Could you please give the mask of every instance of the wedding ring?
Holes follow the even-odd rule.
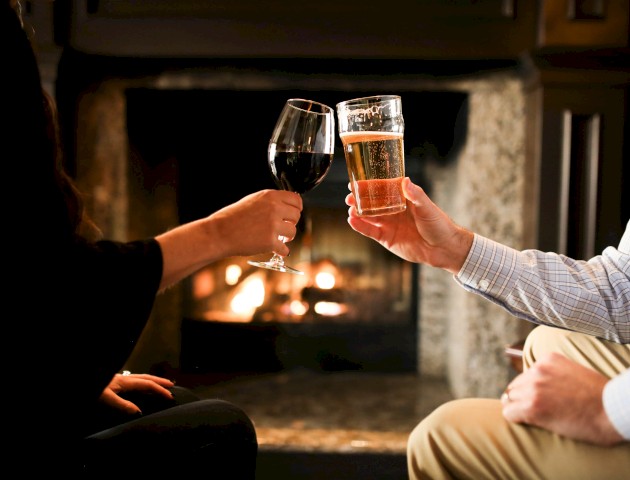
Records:
[[[121,376],[127,376],[131,375],[131,372],[128,370],[123,370],[121,374],[123,375]]]

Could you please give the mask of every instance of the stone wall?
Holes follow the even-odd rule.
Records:
[[[458,223],[478,233],[519,249],[523,248],[523,218],[527,206],[524,202],[525,160],[524,142],[525,122],[523,82],[513,71],[449,82],[447,88],[469,92],[469,113],[466,143],[457,161],[444,168],[435,165],[429,175],[432,180],[432,198]],[[467,292],[457,285],[450,274],[425,266],[421,271],[420,353],[419,368],[422,375],[446,375],[456,396],[496,396],[502,391],[512,372],[503,353],[504,346],[525,336],[530,327],[527,323],[516,319],[495,305]]]

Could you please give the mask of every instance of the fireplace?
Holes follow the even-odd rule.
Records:
[[[349,228],[346,221],[347,209],[344,202],[348,180],[343,152],[338,140],[333,165],[324,182],[303,197],[305,206],[292,247],[290,262],[305,272],[304,277],[251,268],[244,258],[230,258],[208,266],[182,283],[182,318],[180,366],[184,373],[264,372],[299,367],[322,370],[417,371],[419,267],[402,260]],[[327,90],[281,89],[145,88],[126,89],[126,123],[135,177],[172,187],[176,205],[163,206],[167,212],[176,207],[178,222],[186,222],[209,214],[261,188],[275,188],[265,160],[270,131],[287,97],[313,98],[333,106],[351,96],[371,95],[374,91],[339,92]],[[425,167],[428,162],[453,163],[465,140],[468,96],[463,91],[403,91],[403,110],[409,113],[406,122],[406,174],[430,192],[432,186]]]
[[[110,238],[129,239],[154,235],[185,220],[203,215],[259,187],[274,187],[265,160],[269,132],[285,99],[293,95],[314,98],[330,105],[347,98],[380,92],[401,94],[403,101],[407,174],[431,193],[433,200],[464,225],[514,245],[522,241],[524,174],[524,80],[513,62],[423,63],[400,61],[379,62],[377,75],[371,62],[302,59],[258,61],[250,60],[165,61],[94,56],[67,49],[61,59],[57,86],[62,105],[74,106],[62,114],[76,124],[73,172],[87,197],[87,207]],[[323,289],[275,274],[269,281],[279,283],[276,294],[302,297],[292,305],[304,308],[319,296],[331,296],[349,310],[337,316],[309,313],[301,317],[282,309],[285,302],[240,319],[211,302],[232,293],[225,281],[232,263],[219,264],[216,272],[205,271],[161,295],[129,367],[135,370],[154,371],[162,366],[194,372],[274,370],[300,365],[320,370],[412,371],[427,377],[449,378],[462,392],[499,390],[511,372],[503,356],[503,346],[522,336],[528,325],[512,320],[496,320],[507,313],[456,288],[449,273],[404,263],[347,227],[344,197],[347,191],[345,164],[340,147],[326,181],[304,196],[305,212],[290,260],[318,267],[327,265],[340,273],[337,288]],[[233,127],[241,124],[218,106],[238,100],[266,102],[267,125],[248,132],[249,151],[237,155],[252,161],[247,167],[215,159],[236,158],[231,148],[244,143]],[[208,185],[212,176],[231,179],[226,197]],[[234,264],[241,278],[247,277],[244,258]],[[221,142],[209,145],[217,128]],[[223,292],[212,291],[220,284],[227,287]],[[366,302],[379,300],[379,309]],[[360,308],[375,315],[358,314]],[[244,171],[257,172],[245,178]],[[369,292],[378,286],[378,296]]]
[[[578,232],[589,251],[577,252],[585,258],[623,232],[629,203],[621,199],[622,178],[628,177],[625,165],[628,69],[628,5],[613,1],[603,13],[598,2],[569,2],[575,7],[568,16],[563,1],[537,2],[492,1],[484,2],[403,2],[395,9],[325,0],[312,5],[312,15],[304,15],[302,5],[284,1],[272,2],[121,2],[74,0],[70,2],[25,2],[38,31],[45,86],[56,88],[64,122],[70,127],[68,166],[87,196],[87,207],[108,237],[124,240],[152,235],[217,205],[184,197],[196,189],[177,185],[187,159],[201,158],[198,154],[174,149],[172,130],[196,131],[195,142],[210,138],[201,123],[192,122],[186,110],[170,121],[152,123],[153,139],[136,135],[132,114],[137,101],[161,93],[164,100],[144,106],[148,122],[161,117],[160,110],[172,99],[208,92],[262,98],[261,92],[284,99],[295,92],[330,103],[366,93],[398,93],[403,98],[409,151],[408,173],[430,189],[433,200],[460,224],[514,247],[565,251],[567,232]],[[404,281],[393,304],[405,305],[396,322],[410,339],[413,368],[420,376],[446,378],[456,396],[494,396],[502,390],[510,373],[502,348],[527,334],[529,324],[514,319],[495,305],[467,293],[453,283],[452,276],[436,269],[392,265],[391,273]],[[187,325],[214,324],[219,328],[258,327],[268,330],[262,338],[281,339],[264,353],[290,364],[293,351],[304,349],[302,331],[316,324],[312,321],[270,320],[263,314],[249,322],[208,321],[191,300],[205,283],[195,286],[185,282],[161,296],[129,368],[146,371],[162,361],[178,368]],[[343,160],[336,158],[328,179],[304,198],[313,219],[300,226],[302,237],[333,234],[337,220],[326,220],[325,230],[317,225],[319,213],[334,214],[346,190]],[[452,105],[462,116],[455,127],[436,120],[447,104],[409,109],[411,94],[454,98],[461,95]],[[580,202],[568,203],[567,178],[598,169],[600,182],[579,193]],[[263,161],[270,127],[248,132],[251,143],[259,141],[255,182],[271,182]],[[291,260],[329,261],[321,247],[310,249],[308,241],[303,249],[296,246]],[[336,358],[334,348],[325,365],[353,367],[353,356]],[[384,337],[396,330],[389,326],[382,332],[381,344],[396,350],[400,337]],[[414,129],[424,135],[434,126],[440,132],[409,145]],[[588,210],[588,225],[575,224],[576,210]],[[341,330],[341,326],[326,316],[317,325]],[[355,337],[369,326],[346,323]],[[209,146],[183,142],[184,151],[193,144],[204,153]],[[360,245],[359,250],[372,256],[373,245]],[[333,257],[333,267],[350,268]],[[365,15],[350,22],[359,7]],[[192,211],[179,211],[184,204],[192,205]],[[589,138],[585,142],[571,128]]]

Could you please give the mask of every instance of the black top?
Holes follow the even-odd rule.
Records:
[[[0,334],[4,344],[5,404],[10,406],[5,411],[5,444],[10,445],[9,460],[15,457],[21,472],[40,469],[52,473],[52,463],[65,463],[72,455],[79,439],[81,411],[96,401],[115,373],[120,371],[148,321],[162,273],[162,257],[159,245],[154,239],[125,243],[109,241],[90,242],[73,232],[72,216],[55,173],[55,147],[48,134],[40,77],[32,47],[14,11],[2,0],[0,7],[0,131],[0,190],[3,196],[3,307]]]

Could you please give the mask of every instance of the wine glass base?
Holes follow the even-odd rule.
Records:
[[[304,275],[304,272],[301,271],[280,263],[268,261],[266,262],[258,261],[254,261],[248,260],[248,264],[258,267],[280,272],[289,273],[299,275]]]

